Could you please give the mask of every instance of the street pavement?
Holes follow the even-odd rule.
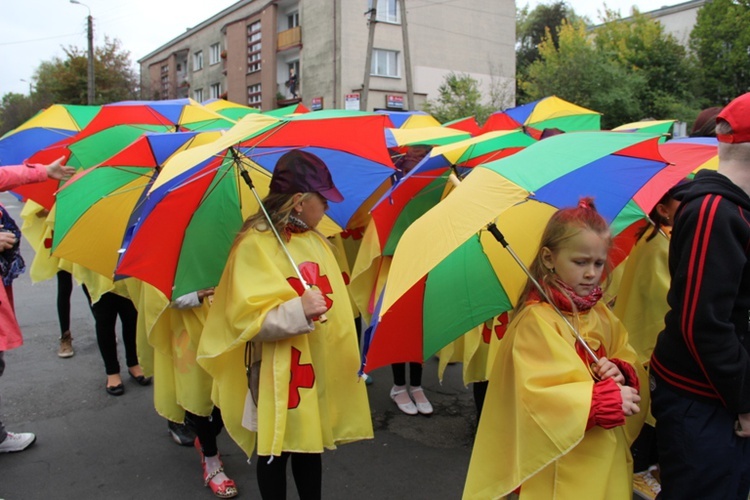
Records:
[[[155,413],[152,400],[153,387],[142,387],[127,377],[122,349],[120,355],[126,393],[120,397],[109,396],[104,389],[106,377],[93,330],[93,319],[80,286],[73,289],[71,323],[75,356],[64,360],[57,356],[59,330],[56,313],[56,281],[32,284],[27,273],[14,282],[16,312],[25,338],[24,346],[5,353],[7,368],[0,380],[0,417],[10,432],[35,432],[38,441],[21,453],[0,454],[0,500],[126,499],[209,499],[215,497],[203,483],[198,453],[194,448],[177,446],[168,435],[166,421]],[[388,396],[392,381],[390,367],[373,372],[374,384],[368,387],[375,439],[344,445],[323,455],[323,499],[458,499],[461,495],[473,442],[475,412],[470,388],[462,386],[460,365],[449,366],[442,384],[437,381],[437,362],[433,359],[425,364],[423,384],[436,412],[430,417],[401,414]],[[237,482],[241,498],[260,498],[255,477],[255,456],[251,457],[252,464],[224,432],[219,437],[219,449],[228,475]],[[19,224],[21,203],[7,193],[1,193],[0,200]],[[29,266],[34,254],[25,240],[21,249]],[[289,472],[288,499],[298,498]]]

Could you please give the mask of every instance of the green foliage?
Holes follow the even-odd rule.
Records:
[[[565,1],[558,0],[548,4],[540,4],[530,11],[527,5],[516,11],[516,72],[523,79],[530,65],[539,59],[539,46],[546,37],[550,37],[554,46],[558,47],[558,31],[563,22],[577,21],[579,18]],[[524,100],[523,86],[518,85],[519,99]]]
[[[750,3],[746,0],[714,0],[707,3],[699,10],[695,26],[690,36],[690,46],[696,57],[697,74],[700,79],[699,93],[706,105],[727,104],[733,98],[750,90]]]
[[[0,105],[0,137],[6,133],[22,124],[35,114],[35,109],[29,96],[15,93],[7,93],[2,98]]]
[[[483,104],[479,82],[467,74],[457,74],[452,72],[445,76],[444,81],[438,88],[439,95],[437,99],[426,101],[423,110],[429,113],[442,123],[452,120],[474,115],[480,124],[495,110],[493,106]]]
[[[575,24],[563,23],[559,31],[558,49],[548,37],[540,45],[540,59],[529,66],[528,79],[522,84],[531,101],[553,95],[587,108],[602,112],[602,128],[611,128],[624,123],[640,119],[643,115],[641,104],[636,97],[646,84],[642,75],[626,71],[622,65],[608,57],[596,47],[594,43],[587,35],[586,28],[581,21]]]
[[[65,59],[58,58],[48,61],[42,62],[36,71],[34,78],[36,82],[36,96],[39,103],[45,105],[56,103],[75,104],[87,104],[87,77],[88,61],[86,52],[76,47],[72,46],[63,49],[66,55]],[[119,40],[111,40],[105,37],[104,45],[95,48],[94,66],[95,82],[95,105],[137,98],[137,77],[131,66],[129,52],[122,50]]]

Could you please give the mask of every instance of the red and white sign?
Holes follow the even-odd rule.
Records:
[[[352,94],[345,94],[345,108],[343,109],[350,110],[360,110],[360,93],[354,93]]]

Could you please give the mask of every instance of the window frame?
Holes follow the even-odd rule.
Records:
[[[396,50],[374,48],[372,56],[372,64],[370,70],[370,75],[373,76],[387,78],[401,78],[399,58],[400,52]],[[386,73],[382,74],[377,72],[377,68],[379,67],[379,62],[381,58],[380,54],[384,55],[388,55],[392,54],[394,58],[393,64],[394,74],[387,73],[390,65],[390,61],[386,60]]]
[[[216,43],[209,46],[209,65],[213,65],[218,64],[221,60],[221,43]]]
[[[203,69],[204,65],[203,50],[199,50],[193,53],[193,72],[199,71]]]

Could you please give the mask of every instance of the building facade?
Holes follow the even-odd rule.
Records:
[[[484,94],[501,87],[510,106],[514,101],[515,45],[515,4],[513,0],[474,0],[470,2],[435,2],[421,0],[241,0],[140,59],[142,96],[145,100],[190,97],[200,102],[217,97],[265,110],[300,102],[312,109],[406,109],[408,101],[406,55],[410,56],[414,109],[421,109],[426,99],[436,99],[438,88],[449,73],[469,74],[478,81]],[[369,72],[365,71],[369,42],[369,11],[374,1],[377,5]],[[408,55],[404,42],[400,1],[405,1],[408,33]],[[369,78],[366,107],[363,90]]]

